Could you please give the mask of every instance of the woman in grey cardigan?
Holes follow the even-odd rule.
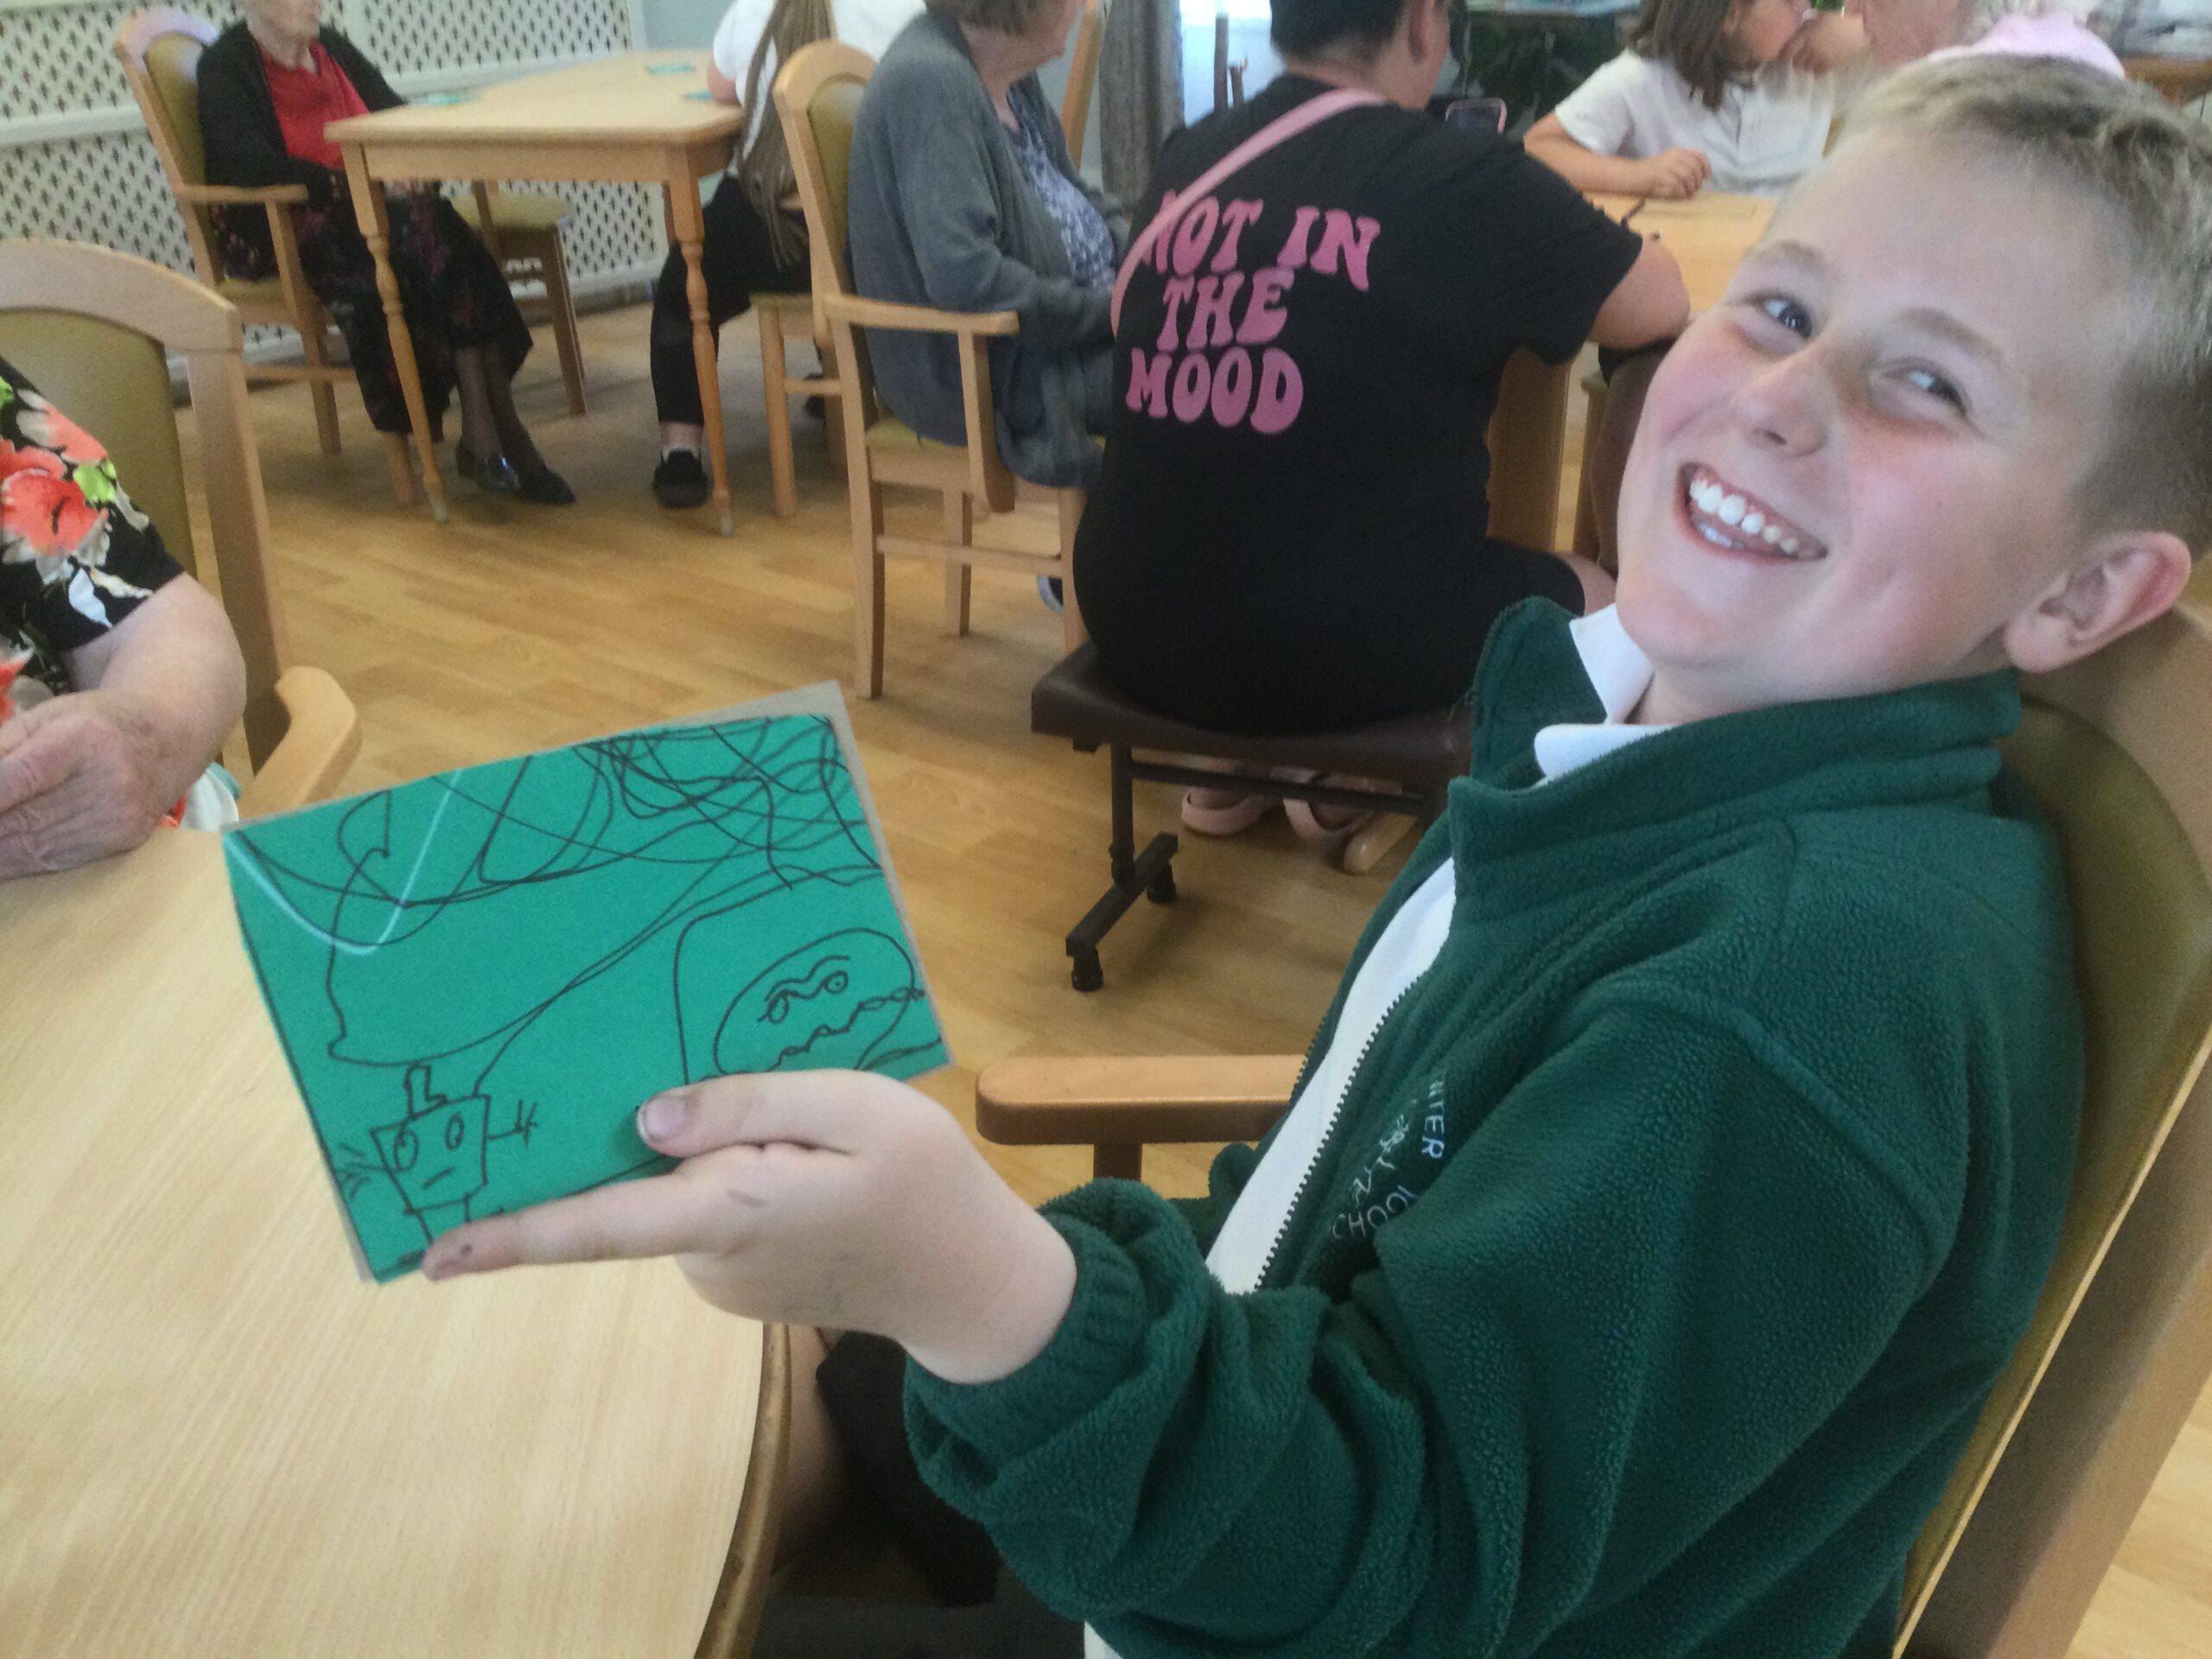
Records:
[[[1013,310],[1021,319],[1019,336],[988,342],[1001,454],[1017,476],[1052,486],[1095,482],[1110,390],[1109,287],[1128,232],[1120,207],[1079,179],[1034,72],[1062,52],[1081,0],[930,0],[929,9],[896,37],[869,81],[858,116],[851,161],[849,230],[854,281],[863,296],[965,312]],[[956,344],[947,336],[871,329],[868,342],[879,392],[894,413],[926,437],[959,444],[965,433]]]

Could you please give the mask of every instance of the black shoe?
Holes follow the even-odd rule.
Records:
[[[557,506],[573,505],[576,499],[572,489],[564,480],[541,460],[519,476],[519,494],[523,499],[534,504]]]
[[[711,495],[711,481],[698,454],[688,448],[675,448],[664,454],[657,466],[652,479],[652,491],[659,505],[670,510],[690,509],[704,504]]]
[[[488,493],[518,494],[523,492],[523,483],[514,468],[503,455],[479,457],[464,440],[457,440],[454,446],[454,462],[457,472]]]

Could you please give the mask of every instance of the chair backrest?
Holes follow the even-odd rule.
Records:
[[[269,536],[260,467],[248,424],[240,318],[229,302],[185,276],[129,255],[58,240],[0,240],[0,354],[16,363],[54,403],[109,448],[125,490],[149,512],[178,561],[218,591],[240,645],[248,672],[245,725],[251,762],[260,766],[283,735],[287,720],[274,691],[284,655],[267,571]],[[187,366],[210,535],[194,543],[165,358],[180,353]]]
[[[135,12],[120,23],[112,44],[185,221],[202,281],[212,283],[219,275],[205,208],[185,200],[185,189],[206,183],[206,156],[198,107],[197,73],[200,55],[219,33],[213,23],[190,14],[164,6]]]
[[[864,334],[859,330],[830,325],[820,307],[823,298],[854,293],[847,257],[850,157],[861,99],[875,65],[870,54],[837,41],[823,40],[800,49],[778,71],[772,93],[777,118],[782,124],[808,231],[817,337],[832,341],[843,397],[855,402],[863,428],[876,419],[877,409]]]
[[[1084,0],[1069,54],[1069,70],[1060,109],[1060,121],[1071,161],[1081,167],[1101,52],[1103,21],[1103,0]]]
[[[2056,1258],[2026,1335],[1982,1412],[1967,1449],[1910,1556],[1899,1653],[2059,1659],[2212,1363],[2212,1320],[2195,1341],[2170,1341],[2173,1319],[2212,1285],[2212,1084],[2203,1077],[2212,1028],[2212,612],[2189,598],[2173,614],[2067,673],[2031,683],[2021,731],[2005,746],[2007,767],[2045,809],[2064,857],[2086,1044],[2085,1101],[2076,1165]],[[2125,1478],[2113,1473],[2113,1455],[2132,1465]]]
[[[842,295],[854,293],[846,257],[850,158],[861,99],[875,66],[870,54],[840,42],[824,40],[803,48],[779,70],[772,92],[779,119],[782,122],[808,226],[816,292]]]

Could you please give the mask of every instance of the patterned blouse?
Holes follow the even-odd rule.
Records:
[[[1017,123],[1010,136],[1027,179],[1058,229],[1068,255],[1071,276],[1076,282],[1090,287],[1110,287],[1115,276],[1115,249],[1111,230],[1087,194],[1060,169],[1042,136],[1033,126],[1025,110],[1016,105]]]
[[[162,546],[158,532],[123,493],[104,448],[47,401],[14,366],[0,358],[0,721],[13,714],[13,696],[35,685],[29,701],[71,690],[65,656],[104,635],[181,570]]]

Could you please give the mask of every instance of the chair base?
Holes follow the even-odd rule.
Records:
[[[1134,781],[1154,774],[1152,763],[1137,760],[1128,747],[1116,745],[1111,751],[1113,831],[1109,850],[1111,885],[1065,938],[1065,950],[1071,960],[1071,982],[1075,990],[1086,993],[1102,989],[1104,981],[1097,948],[1115,925],[1144,896],[1155,904],[1173,903],[1178,895],[1172,861],[1180,844],[1178,836],[1166,832],[1154,836],[1141,854],[1135,849]]]
[[[1362,728],[1285,737],[1243,737],[1196,728],[1154,714],[1129,700],[1104,676],[1095,645],[1084,644],[1038,683],[1032,694],[1032,731],[1067,740],[1081,753],[1109,750],[1111,776],[1110,887],[1065,938],[1074,988],[1088,992],[1103,986],[1097,947],[1141,895],[1167,904],[1177,895],[1171,862],[1180,843],[1173,834],[1158,835],[1138,854],[1134,825],[1134,785],[1140,780],[1191,788],[1220,788],[1228,783],[1249,792],[1357,810],[1404,815],[1425,825],[1442,814],[1450,780],[1467,770],[1468,728],[1464,709],[1445,709]],[[1252,766],[1255,775],[1235,776],[1179,760],[1140,758],[1139,750],[1149,754],[1206,758]],[[1329,775],[1404,780],[1375,787],[1344,786],[1323,781]],[[1277,767],[1316,774],[1311,782],[1272,775]],[[1373,839],[1370,865],[1387,852],[1389,842],[1379,835]]]

